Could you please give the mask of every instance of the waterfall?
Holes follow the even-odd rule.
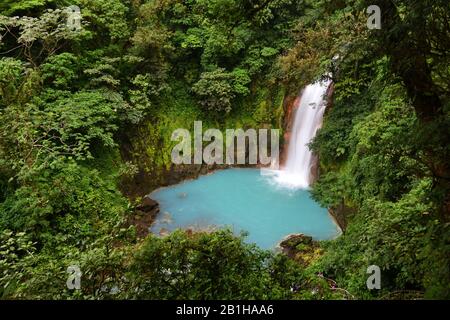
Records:
[[[309,85],[303,90],[295,108],[294,121],[288,147],[287,158],[284,165],[281,170],[273,172],[275,182],[280,185],[291,188],[308,188],[312,180],[311,170],[315,162],[314,156],[308,147],[309,142],[313,139],[322,124],[323,115],[326,107],[325,102],[325,96],[328,88],[331,82],[330,80],[324,80]]]

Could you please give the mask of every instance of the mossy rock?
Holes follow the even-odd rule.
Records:
[[[310,246],[307,245],[303,243],[298,244],[295,248],[296,250],[301,251],[306,251],[310,249]]]
[[[288,249],[289,248],[298,248],[296,247],[300,245],[309,246],[313,243],[312,237],[304,235],[305,234],[294,234],[289,236],[284,240],[280,243],[280,247]]]

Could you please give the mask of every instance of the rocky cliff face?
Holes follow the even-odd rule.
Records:
[[[283,166],[287,158],[288,146],[290,141],[293,123],[296,110],[300,103],[301,95],[293,96],[294,95],[289,95],[285,97],[283,104],[284,113],[283,124],[283,140],[281,144],[280,161],[280,165]]]
[[[171,140],[171,133],[178,128],[192,128],[194,121],[203,120],[203,130],[214,127],[223,130],[224,128],[235,129],[241,128],[245,130],[249,128],[260,129],[264,128],[268,129],[273,128],[284,130],[283,124],[285,109],[282,104],[287,100],[283,86],[264,83],[255,84],[251,87],[252,92],[245,100],[240,102],[239,113],[223,115],[220,120],[204,119],[204,114],[200,107],[194,102],[184,99],[189,93],[178,98],[174,96],[167,100],[161,111],[137,126],[129,128],[126,132],[122,132],[120,139],[121,157],[124,162],[130,162],[137,167],[137,172],[134,176],[123,179],[121,185],[122,192],[131,199],[142,197],[159,187],[175,184],[187,179],[193,179],[214,170],[228,168],[230,165],[199,165],[195,164],[189,165],[172,165],[171,160],[171,150],[174,144]],[[177,111],[181,104],[186,111],[181,114]]]

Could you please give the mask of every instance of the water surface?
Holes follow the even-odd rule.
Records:
[[[237,233],[243,230],[250,232],[247,241],[255,243],[261,247],[267,249],[274,248],[286,235],[294,233],[303,233],[319,240],[334,238],[340,231],[329,215],[326,209],[321,207],[311,199],[308,191],[304,189],[296,189],[284,188],[273,182],[273,178],[269,175],[261,175],[260,169],[228,169],[218,171],[194,180],[189,180],[177,185],[159,189],[154,192],[149,196],[159,202],[161,211],[151,229],[152,232],[159,233],[163,230],[171,231],[178,228],[208,229],[212,227],[220,227],[229,226]]]

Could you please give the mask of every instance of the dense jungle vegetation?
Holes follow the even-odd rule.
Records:
[[[161,0],[1,0],[0,11],[0,298],[7,299],[228,299],[331,299],[450,298],[450,158],[449,139],[450,117],[450,2],[444,0]],[[279,253],[264,251],[225,230],[208,233],[173,232],[169,237],[139,236],[132,222],[140,195],[129,187],[143,176],[151,176],[147,191],[161,184],[170,169],[171,132],[177,128],[192,128],[194,120],[203,120],[205,126],[222,128],[251,127],[282,127],[284,114],[283,100],[324,75],[332,76],[334,84],[333,97],[322,128],[310,147],[320,155],[321,178],[312,187],[313,197],[323,206],[342,209],[346,227],[342,235],[335,240],[321,242],[315,258],[305,266]],[[366,268],[373,264],[382,268],[381,290],[366,289]],[[81,291],[66,288],[67,266],[78,265],[83,273]],[[366,7],[376,4],[381,8],[381,29],[368,30]],[[81,29],[67,29],[68,5],[81,7]]]

